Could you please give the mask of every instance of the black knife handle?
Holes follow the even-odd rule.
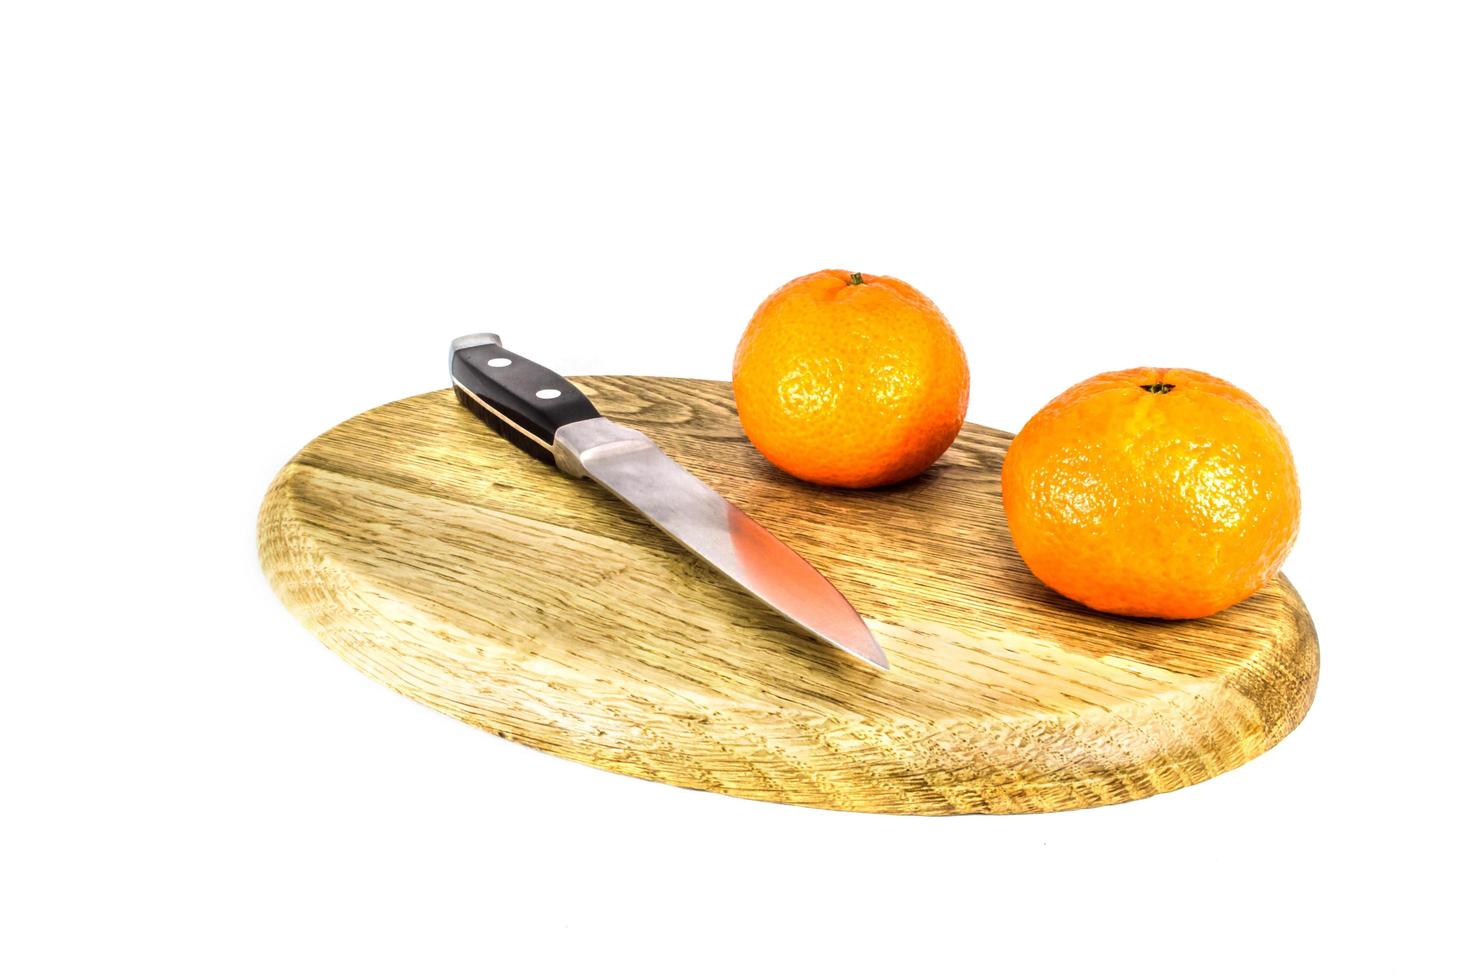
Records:
[[[450,368],[456,396],[469,411],[510,442],[542,461],[553,464],[554,433],[565,424],[601,417],[599,412],[577,387],[559,374],[503,348],[496,334],[472,334],[451,342]]]

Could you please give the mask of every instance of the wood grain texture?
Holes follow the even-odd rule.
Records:
[[[260,557],[267,576],[284,603],[330,648],[368,675],[440,711],[539,749],[615,772],[744,797],[826,808],[917,814],[1040,812],[1120,802],[1186,786],[1238,766],[1283,739],[1308,711],[1318,676],[1318,647],[1310,616],[1284,578],[1240,605],[1206,620],[1168,623],[1100,616],[1052,593],[1032,577],[1011,546],[999,499],[999,473],[1009,435],[970,423],[937,465],[914,481],[885,490],[837,491],[800,484],[770,467],[742,437],[726,383],[674,379],[590,377],[574,379],[608,416],[643,430],[666,451],[801,552],[852,600],[891,657],[890,673],[872,671],[812,640],[685,552],[600,488],[530,459],[491,434],[443,390],[405,399],[354,417],[310,443],[278,474],[259,513]]]

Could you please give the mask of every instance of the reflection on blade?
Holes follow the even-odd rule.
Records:
[[[887,658],[856,611],[835,587],[798,554],[642,437],[639,445],[623,444],[618,452],[584,454],[581,460],[585,472],[711,565],[796,624],[850,654],[883,669],[889,668]]]

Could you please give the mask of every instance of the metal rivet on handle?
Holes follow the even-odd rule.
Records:
[[[546,400],[559,397],[562,393],[559,389],[541,389],[536,392],[536,397]]]
[[[487,361],[487,365],[490,367],[497,368],[509,366],[512,362],[510,358],[502,357],[496,357]]]

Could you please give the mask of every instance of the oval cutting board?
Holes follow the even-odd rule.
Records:
[[[1098,615],[1052,593],[1032,577],[1011,546],[999,498],[999,472],[1009,435],[970,423],[938,464],[918,479],[890,489],[845,492],[799,484],[767,464],[742,436],[726,383],[675,379],[592,377],[575,379],[607,416],[642,429],[663,449],[802,553],[852,600],[891,658],[888,674],[865,668],[799,631],[706,567],[592,482],[571,479],[502,442],[442,390],[391,403],[351,419],[311,442],[283,469],[267,493],[259,520],[260,560],[278,596],[326,645],[368,675],[438,710],[539,749],[615,772],[738,796],[826,808],[921,814],[1051,811],[1125,801],[1193,784],[1244,763],[1282,739],[1306,714],[1317,682],[1318,648],[1310,616],[1286,580],[1210,619],[1175,624]]]

